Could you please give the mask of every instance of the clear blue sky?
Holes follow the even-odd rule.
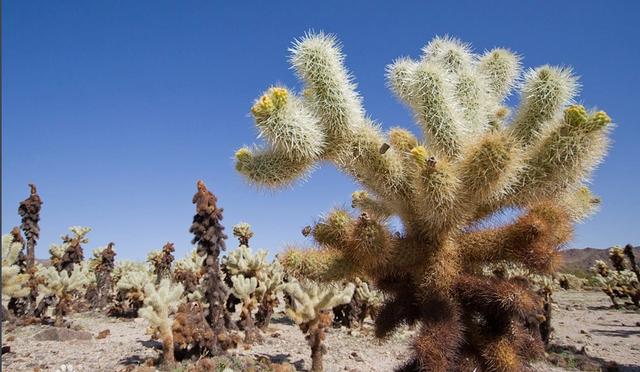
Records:
[[[612,150],[595,177],[594,190],[603,197],[602,211],[588,222],[578,226],[573,246],[607,247],[619,243],[640,243],[639,143],[640,129],[637,122],[640,100],[640,28],[637,24],[639,2],[571,1],[496,1],[420,2],[326,1],[215,2],[211,1],[52,1],[6,0],[2,2],[2,232],[18,224],[17,206],[28,194],[27,183],[35,182],[44,201],[38,257],[46,257],[48,246],[72,225],[92,226],[89,249],[114,241],[120,258],[141,259],[167,241],[174,241],[180,257],[190,248],[189,228],[194,210],[191,200],[197,179],[202,178],[224,206],[227,230],[243,219],[253,224],[256,235],[253,246],[277,252],[287,243],[304,242],[299,230],[333,205],[349,203],[354,184],[329,166],[316,171],[308,182],[276,193],[259,192],[244,182],[234,169],[232,155],[240,145],[254,143],[256,132],[248,112],[253,100],[273,82],[299,87],[286,60],[291,41],[311,28],[337,34],[344,46],[348,66],[355,75],[369,115],[388,126],[400,125],[417,130],[409,115],[384,86],[384,66],[400,55],[418,56],[421,47],[434,36],[448,34],[472,43],[478,51],[502,45],[523,54],[525,67],[548,63],[573,66],[583,85],[580,102],[607,110],[617,123]]]

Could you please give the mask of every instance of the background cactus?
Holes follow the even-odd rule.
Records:
[[[39,224],[41,207],[43,203],[34,184],[29,184],[30,190],[30,196],[19,204],[18,212],[22,219],[21,228],[23,231],[26,239],[27,255],[27,265],[30,267],[35,264],[35,248],[40,232]]]
[[[18,212],[21,218],[21,223],[20,227],[24,233],[26,240],[26,248],[27,252],[26,259],[26,267],[33,278],[35,261],[35,248],[40,235],[40,229],[39,225],[41,208],[43,203],[34,184],[29,184],[30,190],[30,194],[28,198],[20,202]],[[32,284],[30,294],[27,298],[26,315],[32,315],[35,310],[37,295],[37,286]],[[35,278],[31,280],[35,283]]]
[[[263,330],[267,329],[269,325],[275,308],[279,303],[279,295],[282,291],[284,287],[284,272],[280,262],[276,260],[258,273],[258,287],[256,291],[256,298],[259,303],[258,310],[256,314],[256,325]]]
[[[242,307],[240,317],[239,328],[244,331],[245,334],[244,343],[251,343],[261,338],[254,321],[253,312],[258,303],[254,295],[258,286],[258,282],[256,277],[245,278],[242,274],[231,276],[232,285],[231,292],[242,302]]]
[[[65,270],[69,273],[74,270],[74,265],[82,262],[84,258],[84,253],[81,244],[87,244],[90,240],[85,236],[91,231],[90,227],[73,226],[68,229],[72,232],[73,236],[65,235],[61,236],[62,244],[60,245],[52,244],[49,250],[52,264],[58,271]]]
[[[216,335],[216,342],[209,348],[215,353],[223,351],[225,344],[222,340],[227,338],[226,329],[231,326],[230,316],[225,308],[225,302],[228,295],[227,290],[221,279],[219,260],[220,252],[226,249],[225,242],[227,236],[221,223],[223,216],[223,209],[217,206],[217,199],[206,187],[203,181],[199,180],[197,184],[197,191],[192,200],[196,207],[196,211],[190,230],[194,235],[191,244],[197,244],[197,252],[200,256],[204,256],[203,267],[204,274],[203,282],[204,302],[208,305],[206,319]]]
[[[109,310],[110,315],[129,317],[136,317],[140,308],[143,304],[145,297],[144,289],[149,282],[155,282],[155,278],[146,265],[136,265],[126,261],[121,265],[116,265],[114,278],[117,278],[116,283],[116,289],[117,291],[114,305]]]
[[[112,294],[114,286],[114,282],[112,277],[112,273],[115,267],[115,261],[114,261],[116,254],[113,249],[114,243],[110,242],[106,247],[95,249],[93,252],[93,258],[90,262],[90,268],[94,271],[96,278],[96,292],[97,294],[93,308],[103,308],[111,303],[113,297]]]
[[[183,288],[181,284],[173,284],[169,279],[165,278],[160,283],[157,289],[153,283],[147,283],[144,290],[145,294],[144,306],[139,312],[141,316],[148,320],[151,325],[159,334],[161,338],[163,346],[163,365],[166,367],[171,367],[175,364],[174,349],[174,340],[172,330],[173,319],[170,318],[170,314],[176,311],[183,292]]]
[[[236,169],[254,184],[270,188],[282,187],[306,176],[317,162],[331,162],[362,185],[366,191],[353,196],[353,205],[361,210],[358,218],[343,210],[332,211],[311,230],[321,249],[303,252],[290,250],[282,258],[282,264],[292,272],[326,280],[361,277],[371,281],[388,295],[376,321],[377,336],[385,337],[400,324],[419,322],[423,325],[414,344],[415,354],[406,369],[451,370],[461,359],[478,360],[477,367],[493,370],[519,370],[532,348],[520,348],[530,338],[541,337],[524,329],[527,315],[541,311],[533,293],[518,282],[478,275],[484,264],[502,261],[519,262],[533,272],[550,273],[558,266],[558,249],[572,237],[572,221],[580,221],[595,210],[599,201],[583,184],[607,151],[611,119],[603,111],[593,112],[571,102],[577,90],[577,79],[568,68],[544,66],[527,71],[522,78],[520,103],[511,118],[505,100],[521,76],[520,57],[506,49],[495,49],[478,56],[472,52],[470,46],[452,38],[436,38],[425,47],[418,61],[402,57],[388,67],[388,84],[401,101],[411,109],[424,137],[420,139],[406,130],[394,128],[385,135],[366,115],[352,78],[344,66],[342,52],[334,37],[321,33],[307,35],[293,44],[290,62],[305,86],[301,95],[281,87],[270,87],[250,109],[265,145],[257,148],[243,147],[236,152]],[[483,230],[479,223],[513,207],[523,212],[513,223]],[[387,222],[390,216],[400,217],[402,231],[392,231]]]
[[[154,274],[156,274],[156,284],[159,284],[163,278],[169,278],[171,275],[171,266],[174,260],[173,252],[175,251],[174,244],[170,242],[167,242],[160,251],[151,251],[148,255],[147,259],[149,263],[153,265],[154,270]]]
[[[249,240],[255,235],[251,229],[251,225],[245,222],[241,222],[233,226],[233,235],[239,240],[239,244],[249,247]]]
[[[604,261],[596,260],[591,270],[595,275],[596,284],[611,300],[614,308],[618,308],[622,305],[617,302],[618,298],[622,300],[630,299],[636,307],[640,308],[640,281],[636,272],[626,269],[624,258],[626,253],[621,247],[617,246],[610,249],[609,253],[609,257],[615,269],[611,271],[608,266]],[[635,260],[631,261],[632,269],[634,268]]]
[[[325,336],[325,329],[331,325],[332,317],[332,308],[339,305],[348,303],[353,296],[355,287],[351,282],[344,288],[334,285],[321,285],[308,281],[294,281],[284,286],[284,291],[288,296],[288,301],[286,305],[286,313],[300,328],[305,335],[311,349],[312,366],[311,370],[315,372],[323,370],[322,356],[327,352],[323,343]]]
[[[55,295],[57,301],[54,310],[55,319],[54,326],[63,326],[64,320],[64,316],[70,313],[72,304],[72,296],[75,291],[81,291],[93,280],[95,280],[94,274],[90,272],[86,266],[80,265],[76,265],[70,274],[67,270],[58,271],[53,267],[47,267],[39,270],[38,275],[42,276],[44,283],[39,286],[39,292],[44,295],[51,294]]]
[[[186,295],[192,294],[197,291],[200,281],[202,277],[204,257],[198,255],[194,248],[185,258],[176,261],[176,264],[173,273],[173,280],[184,285]]]
[[[10,234],[2,235],[2,294],[3,298],[16,299],[28,296],[31,292],[30,288],[26,285],[29,280],[29,275],[21,272],[21,268],[17,263],[23,247],[21,243],[14,241],[14,237]],[[12,319],[13,317],[5,307],[3,302],[1,309],[2,310],[1,319],[4,320]]]

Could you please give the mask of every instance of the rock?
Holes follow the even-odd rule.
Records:
[[[356,352],[352,352],[349,357],[357,362],[364,362],[364,361]]]
[[[588,332],[584,330],[580,330],[580,333],[583,334],[588,334]]]
[[[1,354],[5,355],[3,354],[7,353],[11,352],[10,346],[5,346],[7,345],[3,346],[2,345]]]
[[[77,331],[65,328],[52,327],[41,332],[33,336],[34,339],[40,341],[58,341],[81,340],[91,340],[92,338],[91,333],[84,331]]]
[[[105,329],[105,330],[100,331],[96,337],[96,339],[103,339],[110,335],[110,331],[109,329]]]

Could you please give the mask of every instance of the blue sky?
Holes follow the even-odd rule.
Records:
[[[434,36],[448,34],[469,42],[479,51],[502,45],[523,54],[526,68],[547,63],[573,66],[583,85],[579,99],[583,104],[607,110],[617,123],[612,150],[595,176],[593,189],[603,198],[602,212],[576,229],[575,247],[603,247],[630,242],[639,244],[640,177],[638,171],[640,128],[637,124],[640,82],[640,29],[637,25],[639,2],[569,1],[501,2],[497,1],[417,2],[333,1],[312,2],[132,1],[54,1],[6,0],[2,2],[2,232],[18,224],[17,206],[28,194],[27,183],[35,182],[44,201],[37,257],[46,257],[48,247],[73,225],[91,226],[89,249],[114,241],[120,258],[141,259],[167,241],[175,242],[180,257],[190,248],[189,228],[194,210],[191,200],[197,179],[203,179],[225,209],[226,230],[243,219],[255,227],[253,246],[275,253],[289,243],[306,244],[299,230],[332,206],[348,203],[355,184],[331,167],[322,167],[306,182],[278,192],[261,192],[246,184],[234,170],[232,155],[239,146],[255,142],[256,132],[248,112],[253,100],[269,85],[278,82],[295,88],[300,87],[287,63],[287,50],[292,40],[311,28],[336,34],[343,44],[348,66],[354,74],[369,114],[385,126],[400,125],[418,131],[410,116],[385,87],[384,66],[401,55],[418,56],[421,47]]]

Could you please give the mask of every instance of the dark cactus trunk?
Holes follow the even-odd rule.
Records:
[[[634,272],[638,280],[639,282],[640,280],[640,270],[637,263],[636,264],[635,256],[633,251],[633,247],[631,244],[627,244],[624,248],[624,253],[627,257],[629,259],[632,271]]]
[[[206,187],[203,181],[197,181],[198,189],[191,202],[197,206],[190,232],[194,234],[191,244],[197,244],[197,253],[205,258],[203,263],[204,273],[204,300],[209,306],[206,319],[208,323],[218,337],[210,348],[214,354],[224,351],[224,345],[219,342],[220,337],[225,338],[227,327],[232,321],[225,308],[225,302],[228,295],[225,287],[220,277],[219,258],[220,252],[226,249],[225,242],[227,236],[221,223],[223,216],[223,209],[216,206],[217,199]]]
[[[35,267],[35,249],[40,232],[39,224],[41,207],[43,203],[37,192],[35,185],[29,183],[30,191],[30,196],[19,204],[18,212],[21,217],[21,228],[26,239],[26,244],[27,252],[25,269],[28,270]],[[37,295],[37,287],[34,287],[27,299],[27,315],[32,315],[35,309]]]

